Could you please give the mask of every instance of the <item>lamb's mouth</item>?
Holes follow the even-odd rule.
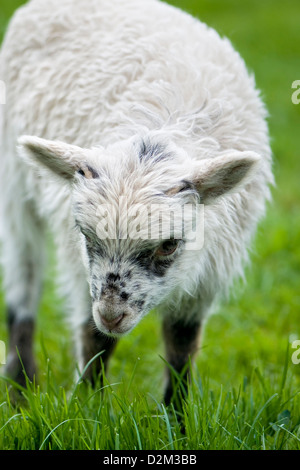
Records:
[[[137,322],[133,321],[129,317],[128,315],[124,314],[120,314],[109,320],[102,315],[98,315],[94,319],[96,325],[100,332],[108,336],[119,337],[123,336],[131,331],[135,326]]]

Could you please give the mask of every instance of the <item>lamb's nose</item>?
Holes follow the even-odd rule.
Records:
[[[104,316],[106,315],[101,315],[101,320],[103,324],[107,329],[111,330],[115,328],[122,320],[124,316],[124,314],[121,314],[115,318],[108,318]]]

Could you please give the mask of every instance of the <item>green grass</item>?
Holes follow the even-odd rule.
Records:
[[[299,313],[300,309],[300,184],[299,133],[300,107],[291,103],[291,83],[299,78],[299,30],[300,2],[290,0],[246,0],[242,2],[231,0],[174,1],[170,2],[182,7],[229,37],[255,75],[270,114],[269,121],[277,186],[273,192],[274,199],[266,218],[260,225],[252,257],[252,266],[247,269],[247,284],[208,321],[184,410],[185,436],[171,409],[166,411],[161,403],[164,365],[159,320],[155,313],[150,314],[130,335],[121,341],[112,360],[103,395],[81,383],[76,386],[74,379],[75,362],[70,334],[63,320],[63,306],[54,293],[53,266],[49,267],[41,310],[38,320],[35,346],[40,372],[37,385],[29,385],[20,404],[12,404],[6,381],[0,381],[0,449],[260,449],[300,449],[300,366],[292,363],[291,339],[300,339]],[[9,16],[21,1],[0,0],[0,31],[2,35]],[[4,301],[0,295],[0,338],[6,342]]]

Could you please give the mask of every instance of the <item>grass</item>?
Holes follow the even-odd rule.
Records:
[[[170,2],[185,9],[217,29],[223,35],[228,36],[244,58],[250,70],[255,72],[256,80],[270,113],[269,122],[277,187],[273,190],[274,199],[266,218],[260,226],[253,251],[252,264],[247,271],[247,284],[208,321],[184,409],[185,435],[171,408],[167,411],[161,403],[164,364],[158,315],[152,313],[127,337],[120,342],[112,361],[103,392],[73,381],[75,365],[70,334],[63,320],[63,305],[55,295],[53,279],[53,265],[49,267],[37,330],[35,347],[40,371],[38,385],[30,384],[23,392],[24,400],[16,405],[11,401],[8,382],[0,381],[0,449],[185,449],[300,449],[300,364],[292,364],[291,340],[300,339],[299,315],[300,307],[300,220],[299,216],[300,184],[299,133],[300,105],[291,104],[292,82],[299,78],[299,25],[300,5],[298,1],[264,0],[246,0],[242,3],[234,0],[174,1]],[[3,34],[7,21],[15,8],[23,2],[12,0],[0,1],[0,33]],[[4,300],[0,295],[0,338],[6,341]]]
[[[185,434],[181,434],[181,426],[172,410],[167,411],[159,401],[152,396],[141,393],[135,388],[132,392],[125,382],[105,385],[102,395],[81,382],[67,392],[57,381],[48,362],[46,373],[47,378],[41,390],[40,386],[30,385],[24,392],[24,405],[17,408],[11,404],[8,394],[0,409],[2,426],[0,430],[0,446],[3,450],[7,448],[40,450],[44,449],[59,450],[79,449],[126,450],[248,449],[291,449],[299,448],[299,438],[295,422],[299,417],[299,400],[289,394],[285,376],[281,377],[282,381],[272,385],[264,379],[258,370],[254,370],[252,376],[237,389],[227,390],[223,387],[212,387],[207,376],[203,382],[198,373],[194,375],[184,410]]]

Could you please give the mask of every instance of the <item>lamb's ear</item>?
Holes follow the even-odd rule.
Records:
[[[21,136],[18,141],[18,150],[21,157],[38,168],[45,167],[51,170],[57,175],[69,180],[73,179],[76,172],[77,172],[89,179],[98,177],[98,175],[87,162],[87,155],[88,151],[77,146],[71,145],[57,141],[51,141],[31,136]]]
[[[206,159],[197,163],[197,168],[192,179],[193,184],[199,193],[201,202],[207,204],[211,203],[218,197],[228,193],[237,192],[253,179],[260,167],[261,158],[257,153],[250,151],[233,151],[212,159]]]

